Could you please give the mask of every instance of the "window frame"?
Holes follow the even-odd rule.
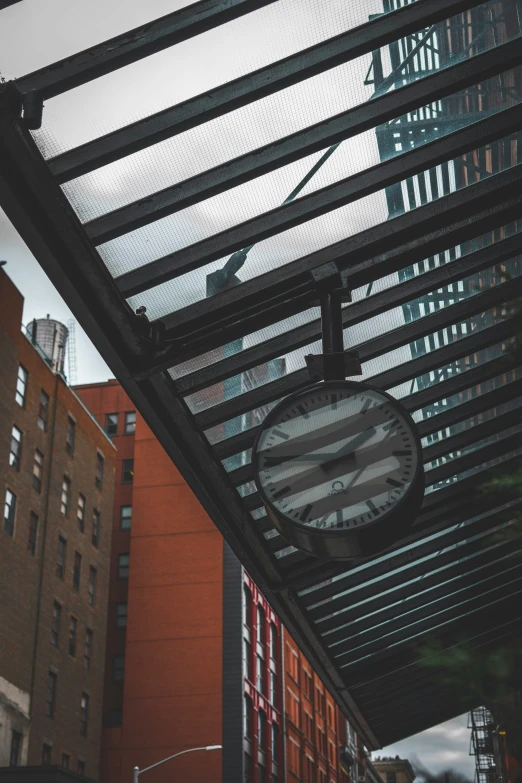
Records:
[[[15,729],[11,729],[11,737],[10,756],[9,767],[17,767],[21,766],[21,761],[23,746],[24,736],[23,732],[21,732]],[[16,753],[16,761],[13,761],[14,750]]]
[[[81,553],[75,550],[74,556],[73,567],[73,579],[72,586],[75,593],[80,591],[81,578],[82,562],[82,557]]]
[[[82,692],[81,700],[80,705],[80,736],[87,737],[88,730],[89,712],[89,694]]]
[[[97,569],[92,565],[90,565],[89,572],[88,595],[88,602],[89,606],[94,607],[96,602],[97,582]]]
[[[130,553],[119,553],[117,556],[117,576],[118,580],[128,580],[129,576],[130,560]],[[123,558],[127,558],[126,564],[122,565],[120,560]],[[122,568],[125,572],[126,569],[126,575],[121,575]]]
[[[76,518],[78,530],[83,533],[85,528],[85,517],[87,506],[87,501],[85,496],[80,492],[78,494],[77,513]],[[83,504],[81,503],[83,499]]]
[[[132,505],[120,505],[120,530],[130,531],[132,527]],[[130,509],[130,515],[127,517],[123,517],[123,509]],[[128,518],[129,523],[128,527],[123,524]]]
[[[71,614],[70,617],[69,630],[68,649],[68,653],[72,658],[76,658],[77,645],[78,637],[78,618],[74,615]]]
[[[105,422],[104,429],[106,434],[111,438],[118,435],[119,423],[119,415],[118,411],[113,413],[105,413]],[[115,419],[115,421],[111,421],[111,417]]]
[[[14,424],[13,424],[11,432],[11,442],[9,456],[9,467],[13,468],[15,471],[19,471],[20,467],[22,451],[23,432]],[[19,437],[15,438],[15,432],[18,433]]]
[[[84,646],[84,669],[90,670],[92,665],[93,649],[93,637],[94,633],[91,628],[86,628]]]
[[[52,745],[47,742],[43,742],[42,747],[42,766],[48,766],[52,764]]]
[[[15,400],[20,407],[25,408],[26,397],[27,389],[27,384],[29,373],[22,364],[19,364],[15,393]],[[20,384],[22,388],[22,391],[20,391]],[[20,396],[21,402],[19,399]]]
[[[53,609],[51,621],[51,644],[56,647],[59,647],[59,643],[61,624],[62,609],[62,605],[57,601],[53,601]]]
[[[113,656],[112,677],[114,683],[123,683],[125,675],[125,654],[117,654]]]
[[[96,458],[95,483],[95,487],[100,491],[101,491],[103,487],[104,469],[104,464],[105,460],[103,454],[99,451],[97,451]]]
[[[43,432],[47,432],[48,426],[48,420],[50,397],[45,390],[42,388],[40,389],[39,404],[37,422],[38,426]]]
[[[42,483],[43,479],[44,463],[45,455],[37,448],[35,448],[33,458],[32,487],[39,493],[41,493]]]
[[[65,444],[66,450],[69,455],[73,456],[75,447],[76,425],[76,421],[69,413],[67,423],[67,430]]]
[[[49,669],[48,672],[47,688],[46,707],[46,716],[50,718],[55,718],[57,684],[58,676],[56,672]]]
[[[101,515],[99,509],[93,509],[92,523],[91,540],[92,545],[96,548],[99,548],[100,539],[101,523]]]
[[[67,517],[69,516],[70,506],[71,484],[72,484],[70,477],[64,474],[62,481],[61,491],[60,498],[60,512],[63,516]]]
[[[123,459],[122,463],[121,484],[132,484],[134,476],[134,459]],[[129,463],[132,465],[129,468]]]
[[[115,628],[119,629],[123,629],[127,627],[128,611],[128,602],[117,602],[115,606]],[[119,607],[125,607],[124,612],[119,612]]]
[[[61,767],[69,771],[70,769],[70,754],[68,754],[64,752],[62,752]]]
[[[18,499],[16,494],[8,487],[6,489],[4,507],[4,519],[3,530],[13,539],[14,535],[16,523],[17,501]],[[11,500],[12,501],[8,502],[8,497],[10,496]]]
[[[63,580],[65,577],[67,554],[67,540],[64,536],[60,535],[58,537],[58,547],[56,565],[56,576]],[[61,554],[63,557],[60,562]]]
[[[136,430],[137,417],[137,413],[134,409],[134,411],[128,411],[124,413],[124,435],[134,435]],[[134,417],[133,419],[129,419],[129,417]]]

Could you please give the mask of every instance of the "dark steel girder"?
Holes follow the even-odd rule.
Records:
[[[519,63],[522,59],[519,42],[515,40],[501,46],[361,105],[233,160],[189,180],[137,201],[86,224],[87,233],[95,244],[100,244],[174,212],[176,200],[184,207],[205,199],[345,140],[401,114],[439,99]],[[282,230],[275,219],[286,214],[295,214],[303,198],[291,204],[272,210],[266,215],[220,233],[119,276],[116,281],[124,297],[134,296],[167,281],[208,264]],[[322,195],[311,194],[304,202],[304,209],[312,195],[318,202]],[[319,210],[316,204],[316,214],[322,214],[326,209]],[[360,176],[354,180],[362,188]],[[262,220],[262,230],[255,225]],[[395,177],[399,176],[395,163]]]
[[[505,355],[489,361],[430,387],[421,390],[400,400],[402,405],[411,413],[442,399],[446,399],[477,384],[483,383],[515,368],[519,364],[511,356]],[[254,427],[216,443],[213,447],[216,457],[222,460],[250,449],[260,427]]]
[[[194,429],[194,424],[183,402],[177,398],[169,380],[162,375],[140,382],[133,380],[131,369],[136,358],[151,348],[140,336],[140,328],[134,315],[113,284],[106,268],[88,240],[77,216],[49,171],[31,136],[19,118],[19,100],[13,88],[0,86],[0,203],[7,215],[103,357],[138,410],[224,537],[265,595],[345,714],[369,747],[376,748],[379,742],[348,692],[339,673],[328,657],[293,594],[286,589],[275,560],[264,547],[262,538],[251,522],[204,437]]]
[[[522,589],[497,600],[486,606],[479,606],[464,615],[459,611],[449,612],[443,628],[436,629],[438,638],[454,639],[458,636],[470,639],[488,630],[499,628],[516,618],[522,618],[522,602],[519,597]],[[354,662],[341,668],[346,686],[352,690],[355,686],[371,682],[382,676],[401,669],[416,662],[419,658],[417,648],[419,641],[412,638],[400,642],[393,647],[381,650],[372,654],[369,660]],[[423,623],[419,623],[419,635]]]
[[[488,420],[428,446],[423,449],[423,463],[427,464],[449,453],[456,451],[504,430],[517,425],[521,419],[521,409],[517,408]],[[236,486],[243,484],[253,479],[252,463],[248,463],[235,470],[228,473],[231,483]],[[447,412],[446,419],[454,423],[464,420],[457,413],[459,406]],[[427,425],[428,431],[435,432],[442,428],[434,422],[437,417],[432,417],[420,423]],[[494,395],[491,399],[513,399],[507,392],[511,384],[507,384],[499,390],[502,394]],[[483,395],[472,400],[473,406],[466,404],[462,406],[466,412],[465,406],[468,405],[468,410],[478,408],[480,401],[484,404],[483,398],[489,395]],[[522,381],[513,382],[513,388],[509,390],[514,394],[522,393]],[[478,410],[488,410],[487,406]]]
[[[349,286],[355,289],[468,240],[517,219],[522,213],[519,195],[522,181],[522,164],[396,217],[307,256],[279,267],[220,294],[186,307],[161,319],[173,344],[170,355],[171,366],[230,342],[311,307],[314,300],[315,291],[310,272],[325,263],[335,260],[342,271],[348,273]]]
[[[116,37],[24,76],[16,80],[17,87],[23,94],[34,91],[44,100],[51,98],[167,48],[276,1],[272,0],[201,0]]]
[[[414,3],[318,44],[181,103],[112,132],[51,159],[48,164],[58,182],[63,183],[225,114],[382,47],[402,36],[442,20],[479,4],[482,0],[418,0]]]
[[[233,250],[252,245],[374,193],[493,141],[519,132],[522,106],[516,105],[467,126],[362,171],[246,221],[198,243],[201,262],[192,258],[196,244],[169,256],[178,276],[222,257]],[[145,198],[95,219],[85,224],[86,231],[94,244],[99,245],[230,189],[228,178],[221,181],[217,169],[212,169],[169,188],[168,207],[165,203],[165,192]],[[129,295],[123,279],[117,278],[123,293]],[[229,162],[218,168],[233,167]],[[160,203],[153,209],[156,198]],[[201,187],[201,180],[208,184]],[[143,289],[130,292],[141,293]],[[213,257],[208,257],[209,248]],[[126,275],[135,275],[134,270]]]
[[[441,622],[451,618],[453,612],[456,617],[490,601],[495,600],[509,593],[522,592],[522,566],[520,562],[517,567],[480,582],[467,586],[454,595],[446,595],[435,600],[428,606],[417,607],[413,617],[407,618],[400,614],[386,622],[382,628],[366,632],[359,636],[351,636],[344,641],[329,649],[338,664],[348,663],[351,657],[373,652],[401,641],[420,629],[427,634]]]
[[[324,636],[324,642],[328,647],[365,632],[375,633],[375,625],[392,621],[409,612],[423,607],[428,602],[442,600],[455,591],[471,588],[477,581],[493,578],[520,567],[519,557],[520,547],[509,541],[504,548],[503,554],[500,554],[501,547],[496,551],[489,548],[473,557],[467,563],[467,571],[462,574],[462,564],[457,562],[442,572],[429,572],[419,582],[417,586],[419,592],[412,592],[412,585],[408,582],[404,587],[394,590],[392,594],[381,593],[365,605],[346,609],[342,626]]]
[[[418,561],[423,557],[432,557],[430,564],[433,569],[451,567],[467,557],[475,557],[488,550],[491,560],[521,549],[520,542],[506,541],[497,541],[490,529],[495,527],[497,518],[501,524],[506,522],[516,514],[508,509],[499,511],[479,520],[450,531],[439,538],[425,542],[420,541],[418,545],[412,549],[399,552],[386,560],[388,571],[370,566],[364,572],[359,574],[361,581],[356,583],[356,587],[342,587],[348,579],[340,580],[339,588],[332,598],[319,606],[312,606],[308,611],[309,618],[317,624],[317,632],[322,636],[338,629],[348,622],[354,602],[358,603],[369,599],[370,603],[375,599],[386,595],[386,606],[393,602],[393,595],[388,592],[409,583],[410,590],[423,587],[424,577],[428,577],[427,564]],[[386,577],[377,584],[367,584],[375,571]],[[363,616],[367,613],[365,607],[358,607],[356,617]],[[476,536],[476,540],[468,540],[467,536]],[[439,579],[444,579],[444,574],[440,573]],[[347,589],[354,591],[344,595]]]
[[[21,1],[22,0],[0,0],[0,10],[8,7],[17,3]]]
[[[444,287],[459,281],[477,272],[512,259],[520,254],[521,237],[515,235],[463,256],[409,280],[357,301],[342,310],[343,329],[348,328]],[[284,332],[277,336],[174,380],[177,391],[183,396],[194,393],[292,351],[321,339],[321,320],[317,317],[309,323]],[[144,376],[152,374],[152,368]],[[162,369],[168,369],[168,362]]]
[[[352,346],[351,350],[357,350],[362,364],[407,345],[416,340],[458,323],[517,297],[522,290],[522,276],[493,287],[367,341]],[[308,369],[305,367],[195,414],[197,425],[204,430],[225,422],[293,392],[311,383]],[[405,362],[393,371],[382,372],[365,380],[381,388],[389,388],[419,375],[425,370],[418,372],[416,362],[426,359],[440,367],[452,360],[445,361],[446,349],[466,350],[475,334],[461,338],[420,358]],[[504,334],[514,333],[514,323],[506,319],[509,328]]]

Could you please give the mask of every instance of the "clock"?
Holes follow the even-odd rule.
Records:
[[[424,480],[421,443],[414,421],[401,404],[387,393],[360,382],[337,380],[317,383],[285,399],[272,409],[264,421],[253,449],[252,461],[256,483],[268,513],[276,528],[295,547],[323,558],[342,560],[372,555],[388,547],[406,533],[420,509],[424,493]]]

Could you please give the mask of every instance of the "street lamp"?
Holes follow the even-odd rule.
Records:
[[[138,766],[135,766],[133,772],[133,783],[139,783],[139,776],[152,769],[165,763],[178,756],[188,753],[205,750],[206,751],[210,751],[222,749],[222,745],[208,745],[210,746],[192,748],[179,752],[168,757],[144,769],[140,770]]]

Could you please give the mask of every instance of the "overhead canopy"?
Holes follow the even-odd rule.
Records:
[[[522,376],[516,355],[507,350],[517,325],[508,304],[522,293],[520,248],[522,165],[521,5],[518,0],[372,0],[338,4],[321,0],[201,0],[0,87],[0,203],[238,557],[266,594],[370,749],[386,745],[475,707],[441,686],[419,661],[419,644],[429,636],[450,646],[463,639],[483,650],[517,638],[522,632],[522,569],[518,540],[509,534],[521,502],[515,496],[480,493],[484,483],[519,465]],[[359,350],[364,379],[399,398],[416,421],[423,441],[427,488],[423,508],[409,536],[381,556],[355,565],[325,563],[290,547],[271,527],[252,479],[250,449],[261,422],[273,403],[310,383],[304,355],[320,351],[320,323],[310,270],[335,260],[354,295],[344,309],[345,347]]]

